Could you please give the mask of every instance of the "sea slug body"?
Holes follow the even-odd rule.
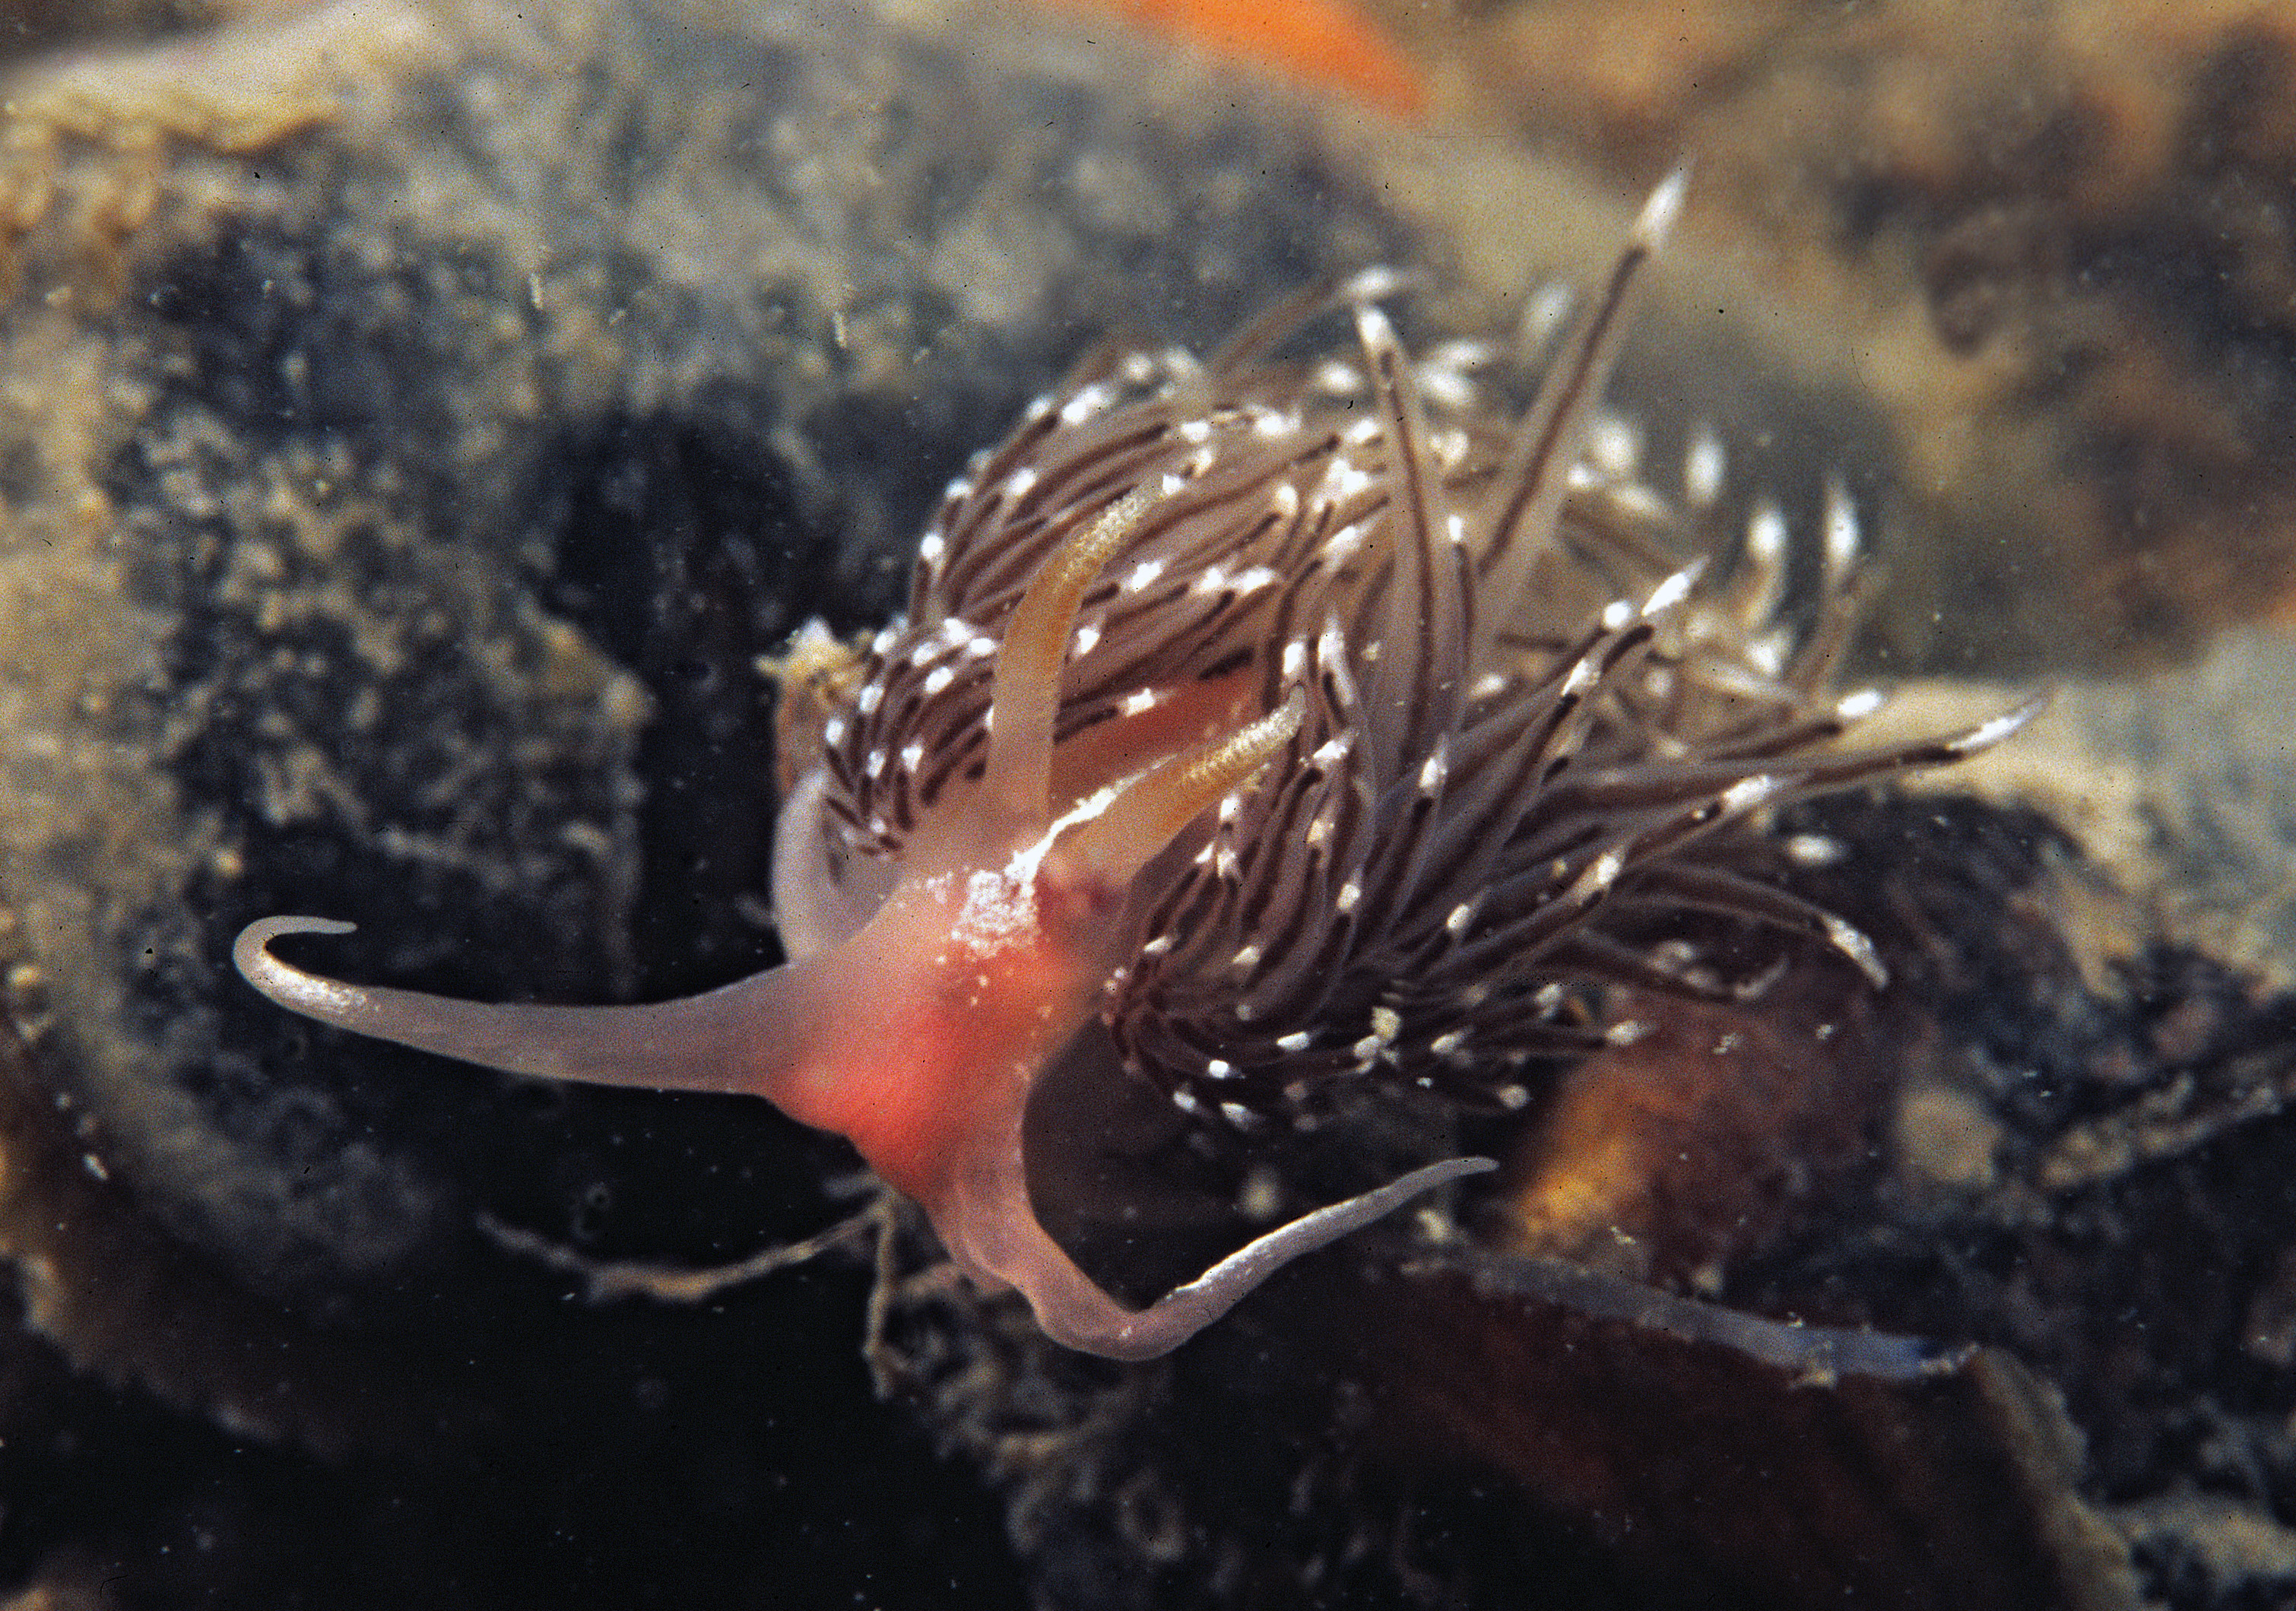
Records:
[[[1480,1103],[1520,1106],[1535,1069],[1602,1041],[1589,992],[1611,982],[1711,989],[1646,936],[1653,913],[1683,907],[1813,939],[1880,980],[1863,935],[1718,853],[1752,815],[1787,801],[1965,755],[2007,736],[2027,711],[1935,742],[1862,752],[1836,743],[1874,701],[1825,691],[1847,629],[1856,517],[1838,493],[1828,513],[1829,598],[1816,626],[1797,636],[1775,626],[1775,522],[1759,515],[1726,588],[1665,556],[1668,509],[1579,465],[1636,293],[1681,198],[1678,174],[1652,194],[1604,287],[1570,331],[1520,422],[1488,418],[1452,359],[1409,360],[1378,304],[1398,284],[1378,271],[1271,311],[1210,359],[1112,351],[1091,362],[953,486],[922,540],[906,615],[873,639],[776,824],[773,897],[790,962],[701,997],[641,1007],[490,1006],[325,980],[274,957],[272,941],[348,925],[288,916],[250,925],[234,953],[242,974],[275,1001],[332,1024],[512,1073],[635,1087],[748,1091],[852,1140],[882,1177],[922,1205],[955,1262],[988,1287],[1017,1287],[1054,1340],[1111,1358],[1151,1358],[1182,1344],[1282,1264],[1488,1162],[1449,1159],[1281,1227],[1141,1311],[1108,1295],[1042,1229],[1029,1200],[1021,1119],[1046,1070],[1154,1082],[1187,1113],[1246,1124],[1302,1112],[1330,1081],[1408,1082]],[[1354,318],[1354,351],[1303,366],[1269,357],[1306,324],[1343,311]],[[1685,475],[1693,501],[1716,473],[1702,442]]]

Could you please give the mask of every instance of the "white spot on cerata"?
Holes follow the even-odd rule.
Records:
[[[1344,456],[1332,459],[1327,467],[1316,489],[1319,497],[1333,504],[1341,503],[1373,486],[1373,478]]]
[[[1726,813],[1734,814],[1751,810],[1765,802],[1781,790],[1784,780],[1774,775],[1759,775],[1742,780],[1724,792],[1719,803]]]
[[[1587,457],[1610,479],[1621,480],[1632,475],[1641,455],[1640,433],[1633,423],[1609,410],[1597,411],[1587,432]]]
[[[936,566],[944,556],[946,549],[945,540],[938,530],[928,530],[921,540],[919,547],[919,560],[928,567]]]
[[[1464,516],[1457,512],[1447,515],[1445,524],[1447,539],[1456,547],[1464,547],[1468,540],[1466,523]]]
[[[1206,1064],[1206,1075],[1216,1080],[1226,1080],[1238,1077],[1237,1071],[1232,1064],[1222,1058],[1212,1058]]]
[[[1441,341],[1426,352],[1420,361],[1421,366],[1432,371],[1448,371],[1461,374],[1496,364],[1500,356],[1495,345],[1488,339],[1473,337],[1455,337]]]
[[[1342,916],[1353,912],[1361,899],[1362,890],[1359,881],[1350,877],[1340,889],[1334,901],[1335,910]]]
[[[1651,594],[1641,609],[1644,617],[1654,617],[1676,606],[1687,596],[1700,571],[1700,566],[1690,566],[1678,571],[1667,577]]]
[[[1467,1040],[1467,1032],[1464,1030],[1453,1030],[1435,1038],[1430,1044],[1431,1053],[1447,1061],[1458,1058]]]
[[[1671,505],[1658,493],[1643,482],[1636,481],[1618,485],[1611,489],[1611,500],[1620,513],[1632,520],[1654,523],[1667,520],[1673,513]]]
[[[1310,760],[1312,764],[1327,770],[1334,769],[1346,760],[1352,747],[1352,735],[1348,733],[1341,733],[1327,740],[1312,753]]]
[[[878,778],[882,774],[888,760],[885,750],[882,746],[872,748],[867,753],[865,762],[865,773],[872,780]]]
[[[1472,902],[1461,902],[1455,906],[1446,918],[1445,928],[1455,939],[1464,934],[1471,923],[1473,914],[1473,906]]]
[[[847,734],[847,722],[840,717],[832,717],[824,724],[822,734],[822,740],[824,746],[832,748],[841,744]]]
[[[1231,967],[1239,974],[1249,974],[1259,966],[1263,956],[1263,947],[1256,942],[1250,942],[1240,947],[1231,959]]]
[[[1571,287],[1559,280],[1545,283],[1527,300],[1519,322],[1522,344],[1535,348],[1551,340],[1569,313],[1576,294]]]
[[[1119,713],[1128,716],[1137,715],[1152,708],[1158,702],[1158,694],[1153,688],[1141,688],[1125,695],[1119,703]]]
[[[1462,411],[1474,402],[1474,389],[1469,379],[1456,369],[1423,365],[1417,367],[1418,382],[1425,399],[1440,407]],[[1458,439],[1464,446],[1464,434]]]
[[[1175,1089],[1171,1094],[1171,1100],[1177,1108],[1192,1116],[1201,1116],[1202,1109],[1201,1103],[1190,1091],[1183,1088]]]
[[[1016,501],[1023,497],[1034,488],[1039,478],[1038,473],[1034,466],[1024,464],[1013,471],[1003,485],[1002,491],[1007,497]]]
[[[1447,744],[1440,739],[1423,763],[1418,778],[1418,788],[1421,794],[1431,797],[1442,789],[1447,775]]]
[[[1305,1032],[1295,1032],[1279,1038],[1275,1043],[1280,1049],[1287,1053],[1294,1054],[1307,1050],[1311,1043],[1312,1036]]]
[[[1194,579],[1190,590],[1196,595],[1208,596],[1227,591],[1229,579],[1224,565],[1215,563],[1204,567]]]
[[[1573,902],[1589,900],[1606,890],[1616,879],[1624,866],[1624,853],[1614,850],[1603,854],[1566,890],[1564,899]]]
[[[1061,407],[1060,416],[1062,423],[1071,426],[1084,423],[1105,409],[1112,399],[1115,391],[1105,382],[1095,382],[1081,389]]]
[[[1144,958],[1160,958],[1171,950],[1175,942],[1173,936],[1168,933],[1156,935],[1144,943],[1140,950],[1140,955]]]
[[[1846,859],[1849,848],[1841,841],[1825,834],[1804,833],[1786,836],[1783,842],[1783,848],[1789,859],[1798,867],[1822,867],[1835,865]]]
[[[1966,755],[1991,746],[2020,729],[2043,708],[2043,702],[2036,699],[2017,709],[1993,719],[1951,742],[1947,747],[1956,755]]]
[[[939,665],[929,673],[922,683],[922,692],[926,697],[932,697],[943,692],[954,681],[955,674],[952,669],[946,665]]]
[[[1127,575],[1121,585],[1122,591],[1128,594],[1140,592],[1153,585],[1165,571],[1165,561],[1160,557],[1153,557],[1138,562]]]
[[[899,764],[905,770],[914,773],[919,769],[924,754],[924,744],[920,741],[912,740],[902,746],[898,757]]]
[[[1391,1007],[1384,1006],[1375,1006],[1371,1009],[1370,1019],[1373,1033],[1384,1044],[1391,1044],[1400,1037],[1403,1030],[1403,1021],[1399,1013]]]
[[[1269,502],[1272,511],[1281,519],[1288,522],[1298,514],[1301,501],[1298,488],[1289,481],[1276,482],[1269,496]]]
[[[1824,550],[1829,574],[1840,577],[1854,566],[1862,544],[1858,512],[1844,484],[1837,478],[1829,477],[1826,483],[1824,523]]]
[[[1767,563],[1775,563],[1784,554],[1789,540],[1789,531],[1784,513],[1775,502],[1766,498],[1755,505],[1749,518],[1746,544],[1748,555]]]
[[[1298,678],[1305,672],[1308,651],[1304,640],[1295,639],[1286,643],[1282,658],[1282,676],[1288,680]]]
[[[1071,656],[1081,657],[1089,653],[1102,638],[1102,626],[1095,622],[1087,622],[1078,627],[1072,640]]]
[[[1726,473],[1726,454],[1722,441],[1710,426],[1701,424],[1693,433],[1685,449],[1683,478],[1685,500],[1694,508],[1710,507],[1721,495]]]
[[[1234,1102],[1222,1102],[1219,1106],[1220,1114],[1229,1123],[1240,1129],[1250,1127],[1258,1122],[1258,1115],[1246,1106]]]
[[[1212,428],[1210,421],[1201,417],[1193,417],[1182,422],[1176,429],[1182,440],[1192,445],[1201,445],[1209,440]]]

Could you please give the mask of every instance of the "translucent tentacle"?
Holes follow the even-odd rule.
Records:
[[[1095,1284],[1043,1229],[1028,1198],[1016,1142],[1006,1167],[972,1178],[952,1209],[931,1208],[934,1223],[956,1256],[977,1274],[1017,1288],[1030,1304],[1040,1327],[1054,1341],[1080,1351],[1122,1360],[1147,1360],[1170,1352],[1221,1317],[1284,1264],[1353,1233],[1410,1201],[1454,1180],[1497,1168],[1488,1157],[1455,1158],[1420,1168],[1378,1189],[1318,1209],[1259,1237],[1144,1309],[1129,1310]]]
[[[252,986],[280,1006],[337,1028],[508,1073],[645,1089],[753,1090],[800,1059],[803,1027],[813,1021],[803,964],[775,968],[698,996],[650,1005],[594,1007],[483,1003],[393,988],[356,985],[315,974],[282,960],[267,949],[274,941],[295,934],[348,934],[357,925],[331,919],[291,916],[266,918],[247,926],[234,943],[234,963]]]

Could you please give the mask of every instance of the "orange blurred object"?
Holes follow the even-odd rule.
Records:
[[[1224,57],[1248,62],[1308,82],[1338,87],[1366,104],[1398,116],[1415,119],[1424,110],[1428,89],[1420,70],[1383,31],[1344,0],[1046,0],[1068,9],[1111,15],[1144,32],[1182,38]]]

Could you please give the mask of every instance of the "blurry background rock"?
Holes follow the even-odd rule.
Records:
[[[1521,1132],[1488,1141],[1578,1219],[1537,1222],[1538,1190],[1489,1205],[1484,1240],[1589,1255],[1700,1306],[1694,1371],[1668,1327],[1492,1301],[1475,1249],[1402,1277],[1370,1242],[1169,1364],[1129,1374],[1062,1357],[927,1273],[898,1313],[915,1403],[879,1406],[858,1358],[867,1271],[826,1261],[690,1311],[576,1306],[565,1278],[480,1235],[483,1217],[602,1257],[726,1260],[831,1221],[847,1155],[750,1103],[537,1090],[311,1031],[237,987],[224,957],[242,921],[284,910],[358,919],[331,967],[467,995],[594,1000],[697,989],[769,959],[770,705],[757,661],[812,612],[850,630],[895,609],[929,500],[1070,361],[1111,331],[1205,348],[1288,286],[1373,260],[1426,266],[1443,292],[1406,322],[1480,331],[1551,263],[1578,274],[1613,249],[1622,203],[1686,150],[1701,163],[1684,242],[1622,384],[1659,474],[1703,416],[1731,443],[1734,505],[1769,485],[1806,528],[1833,468],[1860,494],[1889,574],[1872,659],[1997,671],[2157,658],[2287,597],[2289,104],[2271,12],[2059,7],[1985,33],[1947,8],[1517,6],[1392,19],[1435,86],[1427,130],[1386,123],[1294,62],[1319,103],[1185,45],[992,5],[345,4],[16,9],[0,160],[0,977],[15,1039],[0,1062],[0,1221],[30,1327],[0,1356],[0,1569],[51,1603],[768,1603],[1200,1605],[1343,1593],[1351,1604],[1833,1595],[1848,1581],[1810,1533],[1621,1535],[1670,1512],[1661,1492],[1618,1515],[1507,1475],[1527,1449],[1575,1451],[1572,1475],[1667,1441],[1630,1412],[1458,1398],[1411,1321],[1471,1305],[1496,1356],[1599,1330],[1637,1375],[1727,1401],[1779,1389],[1767,1315],[1893,1330],[1914,1365],[1824,1403],[1914,1451],[1857,1490],[1874,1516],[1919,1515],[1948,1443],[2067,1530],[2021,1554],[1899,1574],[1909,1604],[1953,1590],[2109,1604],[2128,1540],[2156,1595],[2225,1607],[2296,1581],[2280,1495],[2294,1492],[2289,1007],[2266,963],[2287,922],[2284,643],[2268,631],[2172,682],[2082,685],[2044,762],[1973,801],[1847,802],[1804,819],[1813,890],[1889,938],[1901,989],[1877,1019],[1777,1087],[1747,1087],[1718,1048],[1689,1138],[1727,1139],[1837,1089],[1843,1106],[1757,1146],[1746,1180],[1709,1159],[1585,1190]],[[1434,1475],[1379,1445],[1425,1404],[1523,1440]],[[1843,1462],[1823,1436],[1759,1449],[1765,1494],[1827,1492]],[[1739,1437],[1651,1481],[1746,1484]],[[2005,1437],[1970,1390],[2038,1377]],[[1317,1182],[1296,1152],[1269,1166],[1278,1188]],[[1649,1073],[1612,1058],[1581,1087]]]
[[[63,44],[91,41],[150,39],[201,27],[257,9],[265,0],[11,0],[0,8],[0,58]]]
[[[1978,12],[1939,0],[1853,6],[1771,0],[1710,7],[1669,0],[1521,0],[1460,8],[1434,45],[1453,75],[1532,141],[1630,181],[1685,152],[1699,164],[1698,210],[1729,273],[1772,293],[1739,305],[1760,322],[1753,336],[1819,371],[1847,370],[1889,418],[1910,538],[1882,622],[1890,639],[1925,663],[2120,664],[2187,653],[2226,621],[2289,618],[2296,584],[2296,11],[2259,1],[2065,0]]]

